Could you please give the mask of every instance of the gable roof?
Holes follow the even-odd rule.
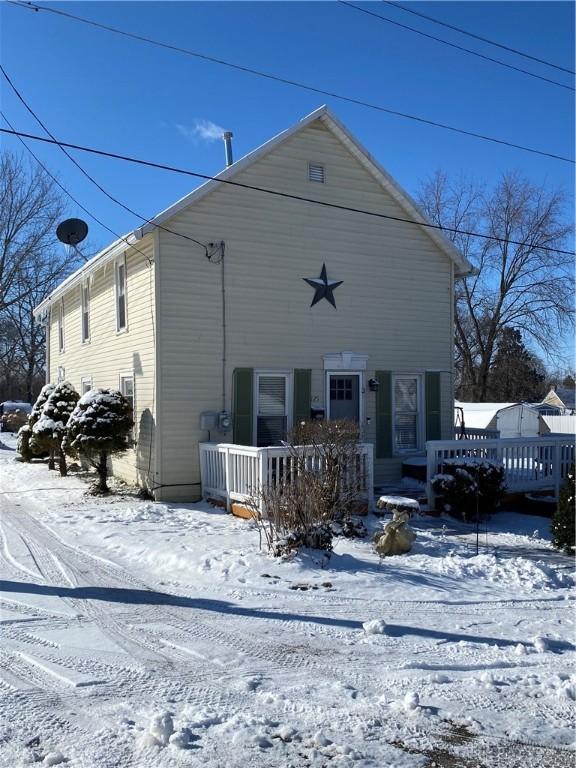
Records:
[[[312,123],[318,120],[336,136],[395,200],[410,218],[425,224],[429,223],[427,217],[412,198],[372,156],[335,115],[324,105],[314,111],[289,128],[267,141],[262,145],[216,175],[214,179],[206,182],[161,212],[152,220],[152,224],[146,224],[135,232],[141,236],[153,230],[155,224],[162,224],[175,215],[204,197],[218,187],[220,180],[232,180],[237,174],[265,156],[292,136],[308,127]],[[455,263],[457,275],[462,276],[471,272],[473,267],[446,237],[439,230],[424,226],[423,228],[440,249]]]
[[[574,410],[576,407],[576,390],[569,387],[553,387],[546,396],[543,401],[543,403],[559,401],[565,408]]]
[[[220,181],[233,180],[237,174],[264,157],[291,137],[318,120],[337,138],[344,144],[351,153],[371,174],[399,205],[408,218],[423,224],[422,229],[436,245],[455,264],[455,276],[461,277],[471,273],[474,268],[469,262],[440,230],[425,226],[429,221],[418,205],[411,197],[373,157],[327,107],[323,105],[286,130],[275,136],[228,167],[159,213],[146,224],[133,230],[101,251],[55,289],[35,310],[35,314],[41,313],[56,299],[108,260],[114,258],[125,250],[128,244],[133,244],[180,212],[200,200],[220,186]]]

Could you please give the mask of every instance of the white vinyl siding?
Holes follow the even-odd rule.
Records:
[[[421,447],[422,422],[421,391],[421,381],[419,376],[395,375],[393,379],[393,447],[396,454],[418,451]]]
[[[89,282],[87,281],[81,285],[81,341],[84,343],[90,340],[90,295]]]
[[[289,426],[289,378],[287,374],[264,373],[266,374],[256,374],[256,446],[274,445],[286,440]]]
[[[322,356],[348,350],[368,355],[364,383],[379,370],[418,375],[429,369],[442,370],[442,438],[449,439],[453,422],[452,355],[452,264],[424,230],[403,222],[370,217],[273,197],[250,190],[223,185],[165,222],[167,227],[203,241],[226,241],[226,410],[233,411],[232,370],[251,367],[256,372],[267,373],[311,369],[311,407],[327,412],[327,378]],[[207,437],[198,425],[200,412],[222,410],[222,297],[219,266],[205,259],[200,249],[163,230],[156,230],[160,256],[154,268],[158,271],[158,422],[162,443],[159,459],[163,484],[174,484],[159,491],[159,499],[188,499],[200,496],[198,443]],[[294,195],[311,196],[308,162],[323,164],[330,183],[313,188],[328,202],[371,210],[405,219],[406,213],[332,133],[316,122],[235,176],[239,182],[280,189]],[[325,299],[310,307],[313,290],[301,278],[318,276],[324,262],[329,276],[344,281],[335,292],[336,310]],[[360,392],[364,438],[373,443],[376,435],[376,392]],[[402,456],[374,461],[377,483],[396,482],[400,477]],[[132,334],[134,305],[130,294],[130,325]],[[253,419],[253,443],[258,437]]]
[[[116,267],[115,271],[116,279],[116,327],[117,331],[122,331],[127,329],[127,308],[126,285],[126,261],[124,257],[116,262]]]
[[[81,284],[75,284],[64,296],[66,340],[66,352],[58,356],[58,304],[55,304],[50,330],[50,349],[57,351],[50,359],[50,381],[56,381],[58,366],[66,367],[66,379],[72,383],[78,392],[82,392],[82,379],[91,377],[93,386],[120,389],[119,374],[134,372],[135,414],[138,436],[138,447],[111,458],[113,474],[130,484],[141,483],[151,487],[160,481],[156,475],[155,454],[155,442],[157,434],[154,332],[156,305],[153,291],[155,282],[154,239],[151,234],[138,243],[138,251],[131,248],[126,249],[126,306],[129,313],[130,333],[117,333],[116,300],[116,261],[112,260],[95,270],[90,277],[90,344],[81,343],[82,303]]]

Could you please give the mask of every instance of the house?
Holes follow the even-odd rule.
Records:
[[[576,413],[576,392],[573,388],[565,387],[558,387],[556,388],[552,388],[543,400],[543,404],[554,406],[560,409],[560,415],[568,415]]]
[[[194,499],[200,496],[199,443],[208,441],[265,446],[283,440],[293,424],[311,417],[346,417],[359,422],[363,440],[375,444],[375,483],[397,480],[404,457],[424,452],[426,439],[453,437],[453,301],[455,280],[471,271],[471,266],[439,230],[421,225],[427,221],[414,202],[326,107],[320,108],[163,211],[149,223],[107,247],[60,285],[36,310],[47,317],[47,367],[49,380],[67,379],[83,393],[95,386],[118,386],[133,403],[135,417],[135,449],[113,461],[113,471],[124,480],[144,485],[160,500]],[[324,206],[296,199],[289,195],[322,202]],[[267,194],[262,189],[277,191],[289,197]]]

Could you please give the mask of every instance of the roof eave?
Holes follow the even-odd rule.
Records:
[[[110,260],[114,258],[140,238],[135,235],[137,230],[127,234],[123,237],[118,239],[98,253],[62,282],[38,305],[32,310],[35,317],[41,316],[49,307],[53,303],[66,292],[72,288]]]

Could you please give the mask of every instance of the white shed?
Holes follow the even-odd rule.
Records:
[[[501,409],[497,412],[496,417],[497,429],[499,430],[501,438],[535,437],[540,434],[540,415],[538,410],[527,404],[515,404]]]
[[[457,421],[460,422],[459,413],[463,413],[465,426],[469,428],[499,430],[501,438],[530,437],[539,436],[539,411],[530,405],[519,403],[468,403],[456,401],[455,405]]]
[[[497,429],[496,422],[496,418],[497,414],[501,409],[516,405],[515,403],[491,403],[485,402],[479,403],[455,401],[455,424],[460,427],[463,413],[465,427],[477,429]]]

